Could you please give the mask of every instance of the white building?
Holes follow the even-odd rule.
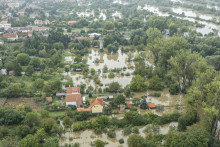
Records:
[[[11,29],[11,24],[6,21],[1,21],[0,24],[0,28],[5,28],[3,29],[8,30],[10,27]]]

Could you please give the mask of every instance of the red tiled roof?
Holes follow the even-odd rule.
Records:
[[[17,34],[3,34],[3,37],[10,38],[17,38]]]
[[[77,23],[77,21],[68,21],[68,24],[73,24]]]
[[[156,108],[156,107],[155,103],[148,103],[148,107],[151,108]]]
[[[93,106],[98,104],[104,106],[105,104],[105,103],[102,98],[97,98],[95,99],[91,99],[91,103],[90,105],[91,109]]]
[[[66,87],[66,92],[67,94],[71,94],[75,92],[81,93],[80,92],[80,87]]]
[[[72,94],[70,95],[66,95],[66,102],[76,102],[78,106],[79,105],[83,105],[82,104],[81,94]]]
[[[83,111],[88,112],[93,110],[90,108],[77,108],[78,113],[79,111]]]
[[[46,97],[46,99],[48,102],[52,102],[52,97]]]
[[[125,107],[125,105],[120,105],[120,107]]]

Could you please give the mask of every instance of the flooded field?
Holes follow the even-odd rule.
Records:
[[[213,23],[207,21],[213,20],[214,18],[218,20],[220,19],[219,16],[215,16],[215,17],[208,15],[197,13],[192,10],[186,9],[179,7],[176,8],[171,8],[171,10],[175,13],[179,15],[183,15],[182,17],[173,15],[173,16],[178,18],[180,19],[187,20],[194,23],[197,22],[204,25],[204,27],[199,28],[195,28],[197,29],[195,30],[203,35],[209,34],[210,33],[214,31],[212,30],[217,30],[218,32],[219,37],[220,35],[220,26]],[[158,7],[147,5],[143,6],[145,7],[138,6],[137,10],[146,10],[153,13],[158,15],[159,16],[169,16],[170,14],[165,12],[161,12]],[[202,19],[200,20],[196,20],[197,18]]]
[[[127,141],[128,137],[129,136],[124,136],[122,132],[122,129],[118,129],[120,130],[116,130],[116,138],[113,139],[108,137],[107,134],[97,135],[91,130],[82,131],[78,132],[68,132],[64,134],[61,138],[59,143],[60,143],[61,146],[67,144],[65,143],[69,144],[80,143],[80,146],[87,147],[91,146],[91,143],[98,139],[109,143],[104,147],[116,147],[121,145],[123,147],[128,147]],[[168,124],[160,126],[159,129],[159,134],[163,134],[163,135],[167,134],[171,126],[172,127],[177,127],[178,123],[177,122],[173,122]],[[139,135],[142,135],[140,136],[145,137],[146,136],[144,132],[146,126],[142,127],[139,127]],[[122,138],[124,139],[124,144],[120,144],[118,140]]]
[[[119,49],[118,53],[113,54],[109,54],[106,50],[102,53],[100,53],[98,49],[92,49],[90,53],[86,56],[83,58],[86,59],[90,69],[94,68],[96,72],[100,71],[99,76],[100,81],[104,85],[100,88],[105,88],[106,86],[112,82],[118,82],[123,88],[127,85],[131,83],[130,82],[133,76],[132,75],[135,65],[133,61],[127,62],[128,55],[124,53]],[[64,72],[63,75],[65,76],[69,76],[73,79],[74,85],[79,85],[82,83],[86,83],[88,87],[90,85],[95,88],[95,84],[92,79],[84,78],[84,76],[79,73],[71,72],[67,72],[69,73]],[[109,71],[108,73],[103,73],[103,69],[106,65],[108,69],[108,70],[119,69],[121,73],[114,73],[116,77],[112,78],[108,78]],[[66,57],[65,58],[65,62],[68,63],[73,63],[73,57],[69,56],[68,56]],[[150,63],[146,61],[147,64],[151,65]],[[98,61],[98,62],[95,61],[99,60]],[[65,81],[66,80],[62,81],[65,82]]]

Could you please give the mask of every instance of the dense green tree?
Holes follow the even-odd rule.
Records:
[[[63,118],[63,123],[65,127],[70,127],[71,126],[71,122],[70,117],[66,116]]]
[[[143,109],[147,109],[148,107],[147,103],[145,98],[143,98],[140,103],[140,108]]]
[[[0,121],[0,125],[14,125],[19,124],[23,121],[24,117],[22,114],[22,113],[19,112],[12,109],[6,108],[8,109],[4,109],[0,107],[0,119],[1,117]]]
[[[29,55],[25,53],[21,53],[17,55],[16,58],[17,62],[21,64],[23,66],[24,65],[28,65],[30,60]]]
[[[23,138],[30,133],[30,127],[26,125],[20,125],[16,127],[16,135],[22,138]]]
[[[38,142],[36,138],[34,137],[36,136],[31,135],[27,135],[26,137],[21,140],[20,145],[22,147],[38,147]]]
[[[114,93],[118,92],[119,90],[120,92],[121,86],[118,82],[113,82],[111,83],[110,83],[108,91]]]
[[[41,123],[41,127],[45,129],[44,130],[48,133],[51,133],[52,128],[53,128],[56,123],[54,119],[50,118],[46,118],[42,120]]]
[[[145,82],[145,79],[139,75],[137,75],[133,77],[130,84],[131,91],[137,92],[138,91],[142,91],[146,90],[147,86]]]
[[[31,127],[38,125],[39,121],[39,117],[38,117],[37,113],[33,112],[29,112],[29,114],[28,112],[25,118],[25,120],[26,124],[30,126]]]
[[[149,83],[149,87],[147,88],[154,90],[162,90],[162,87],[163,89],[161,82],[163,81],[158,77],[157,76],[153,77],[152,79],[150,79]]]
[[[44,144],[43,143],[43,147],[58,147],[59,143],[59,139],[55,137],[50,137],[52,138],[47,138]]]
[[[130,135],[127,142],[129,147],[144,147],[145,145],[145,139],[139,135],[135,134],[131,135]]]
[[[172,74],[175,79],[178,83],[180,88],[182,91],[188,87],[192,85],[192,81],[195,80],[199,73],[201,73],[209,69],[207,66],[207,62],[206,64],[204,57],[203,59],[198,53],[191,53],[191,51],[180,50],[180,51],[177,56],[173,57],[169,60],[170,65]]]
[[[125,97],[121,94],[117,95],[113,100],[112,103],[115,105],[125,104]]]
[[[47,135],[44,129],[43,128],[39,128],[41,129],[38,129],[34,136],[35,136],[36,140],[39,142],[40,142],[45,139],[46,135]]]
[[[108,21],[104,22],[104,26],[103,24],[104,29],[109,30],[110,30],[114,29],[114,23],[110,21]]]
[[[33,84],[33,87],[37,89],[42,89],[44,86],[44,80],[39,78],[38,79],[37,78]]]

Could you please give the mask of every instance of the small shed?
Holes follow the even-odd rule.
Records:
[[[156,108],[156,107],[155,103],[148,103],[148,108],[152,109]]]
[[[81,72],[83,70],[79,68],[74,70],[77,72]]]
[[[46,97],[46,101],[48,102],[52,102],[52,100],[53,102],[52,97]]]
[[[67,93],[56,93],[56,97],[60,98],[64,98],[66,94]]]

